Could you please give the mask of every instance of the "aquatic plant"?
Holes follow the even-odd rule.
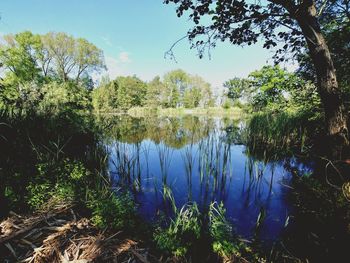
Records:
[[[169,167],[170,165],[173,152],[172,148],[166,145],[157,145],[157,148],[160,166],[162,181],[163,184],[167,184],[168,172]]]
[[[172,191],[170,187],[168,185],[164,184],[162,186],[162,191],[163,201],[165,202],[169,201],[173,212],[175,214],[177,214],[177,209],[174,196]]]
[[[171,221],[168,227],[164,229],[160,228],[157,229],[154,235],[154,239],[159,249],[176,257],[181,257],[185,256],[192,246],[193,246],[194,242],[200,238],[201,228],[201,224],[200,213],[196,203],[184,205]]]
[[[275,159],[279,156],[285,156],[289,155],[294,151],[307,152],[312,144],[311,137],[316,138],[321,131],[318,125],[318,117],[313,116],[313,113],[303,112],[284,111],[286,112],[274,113],[269,112],[259,113],[254,113],[250,118],[247,125],[242,134],[243,139],[250,150],[250,153],[255,155],[257,158],[262,159],[267,156],[270,156],[270,158]]]
[[[246,261],[245,257],[248,257],[254,261],[252,262],[260,262],[257,255],[253,251],[247,244],[240,240],[238,236],[234,236],[232,226],[227,220],[225,216],[226,211],[223,203],[212,202],[209,207],[208,216],[208,231],[212,240],[211,240],[213,252],[217,253],[220,256],[226,261],[234,262],[238,257],[238,261],[243,260],[244,263]]]

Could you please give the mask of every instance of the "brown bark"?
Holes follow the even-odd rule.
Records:
[[[311,4],[298,10],[295,16],[304,35],[309,49],[310,56],[315,67],[317,78],[318,89],[324,109],[326,125],[326,130],[329,140],[329,145],[331,152],[332,158],[341,158],[342,149],[349,144],[347,124],[347,118],[342,98],[342,93],[337,81],[336,75],[336,71],[334,67],[330,52],[325,39],[322,34],[316,14],[316,9],[313,1],[310,0]]]

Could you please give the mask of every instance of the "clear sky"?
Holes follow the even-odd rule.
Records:
[[[197,74],[201,76],[215,87],[220,87],[224,81],[235,76],[243,77],[248,75],[253,70],[261,68],[267,62],[271,62],[272,52],[263,49],[259,44],[252,47],[241,47],[233,46],[228,43],[220,43],[212,52],[211,58],[198,59],[195,50],[190,50],[190,46],[187,40],[183,41],[174,48],[177,62],[164,58],[164,54],[176,40],[184,36],[192,24],[185,17],[177,18],[174,5],[165,5],[162,0],[1,0],[0,7],[1,18],[0,23],[0,34],[17,33],[28,29],[34,33],[46,33],[50,31],[62,31],[77,37],[85,38],[104,51],[108,73],[112,79],[119,75],[136,75],[147,82],[157,75],[161,75],[170,70],[180,68],[192,74]]]

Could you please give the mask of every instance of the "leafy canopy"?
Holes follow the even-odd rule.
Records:
[[[295,55],[305,48],[305,40],[301,31],[298,25],[297,18],[307,11],[311,3],[315,2],[316,12],[320,22],[323,23],[323,18],[327,17],[339,21],[349,20],[350,8],[349,0],[339,0],[325,1],[321,0],[311,1],[279,0],[252,1],[242,0],[164,0],[166,4],[173,3],[177,5],[176,11],[178,16],[188,15],[189,19],[196,24],[188,31],[187,36],[192,43],[192,47],[198,50],[200,58],[207,51],[216,45],[216,41],[228,41],[233,44],[238,45],[250,45],[256,43],[260,38],[263,42],[263,47],[268,49],[276,46],[277,50],[275,56],[276,61],[284,61],[288,56],[288,54]],[[168,53],[173,56],[172,49]],[[285,43],[281,45],[277,44]]]

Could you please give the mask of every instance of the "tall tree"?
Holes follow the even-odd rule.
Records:
[[[16,81],[22,83],[28,81],[36,80],[39,76],[40,69],[38,67],[36,62],[38,58],[37,51],[40,50],[41,44],[40,37],[37,35],[35,35],[28,31],[27,31],[13,35],[5,35],[3,38],[5,43],[0,45],[0,62],[7,71],[9,73],[16,77]]]
[[[46,35],[46,43],[48,52],[53,56],[58,75],[60,76],[63,81],[68,81],[69,77],[69,74],[73,71],[75,66],[76,66],[76,62],[74,58],[75,41],[73,37],[66,34],[62,32],[57,33],[51,32]]]
[[[163,96],[165,89],[163,82],[161,81],[159,76],[156,76],[154,79],[147,84],[147,90],[145,100],[146,98],[146,105],[150,107],[154,107],[155,108],[163,105],[164,104],[164,100]]]
[[[88,74],[95,71],[95,72],[105,68],[103,53],[103,51],[99,49],[93,44],[82,38],[75,39],[71,36],[61,32],[57,33],[51,32],[41,37],[43,40],[43,48],[41,53],[43,72],[47,74],[52,63],[56,67],[56,71],[60,78],[65,82],[72,78],[79,82],[84,74],[83,73]]]
[[[51,32],[44,35],[33,34],[29,31],[25,31],[14,35],[4,35],[3,42],[0,46],[0,62],[7,72],[10,72],[17,81],[23,82],[36,80],[48,77],[58,78],[65,82],[74,79],[77,83],[88,84],[91,79],[91,74],[105,68],[103,52],[94,45],[86,40],[81,38],[76,39],[64,33],[57,33]]]
[[[188,74],[184,71],[180,69],[176,70],[174,70],[167,73],[163,77],[167,95],[167,103],[166,107],[173,107],[182,106],[182,100],[184,93],[188,86]]]
[[[324,0],[274,0],[258,1],[236,0],[165,0],[166,5],[171,2],[177,4],[177,15],[182,16],[187,10],[191,20],[197,25],[189,30],[187,36],[192,43],[192,47],[198,49],[200,56],[209,48],[214,47],[218,40],[223,41],[227,40],[234,44],[241,45],[246,44],[250,45],[257,42],[259,38],[263,39],[265,48],[276,47],[279,41],[284,41],[285,45],[276,52],[276,61],[283,61],[288,51],[297,54],[306,44],[316,72],[318,88],[325,114],[326,130],[334,146],[333,152],[339,156],[343,145],[349,145],[347,119],[344,109],[341,90],[338,84],[335,70],[329,49],[321,30],[320,17],[329,13],[344,19],[349,19],[349,0],[334,0],[330,1]]]
[[[79,37],[76,41],[74,56],[74,58],[76,65],[76,81],[78,82],[84,72],[87,73],[93,71],[98,71],[106,68],[104,61],[103,51],[99,49],[94,45],[87,41],[88,40]]]
[[[212,92],[211,85],[208,83],[201,77],[197,75],[191,76],[190,74],[189,79],[190,96],[192,97],[193,104],[193,107],[206,107],[213,106],[214,104],[214,100]]]
[[[147,87],[145,83],[141,80],[135,76],[117,77],[114,81],[115,85],[117,88],[117,107],[124,109],[128,109],[132,107],[139,106],[143,106],[145,102],[146,91]]]

